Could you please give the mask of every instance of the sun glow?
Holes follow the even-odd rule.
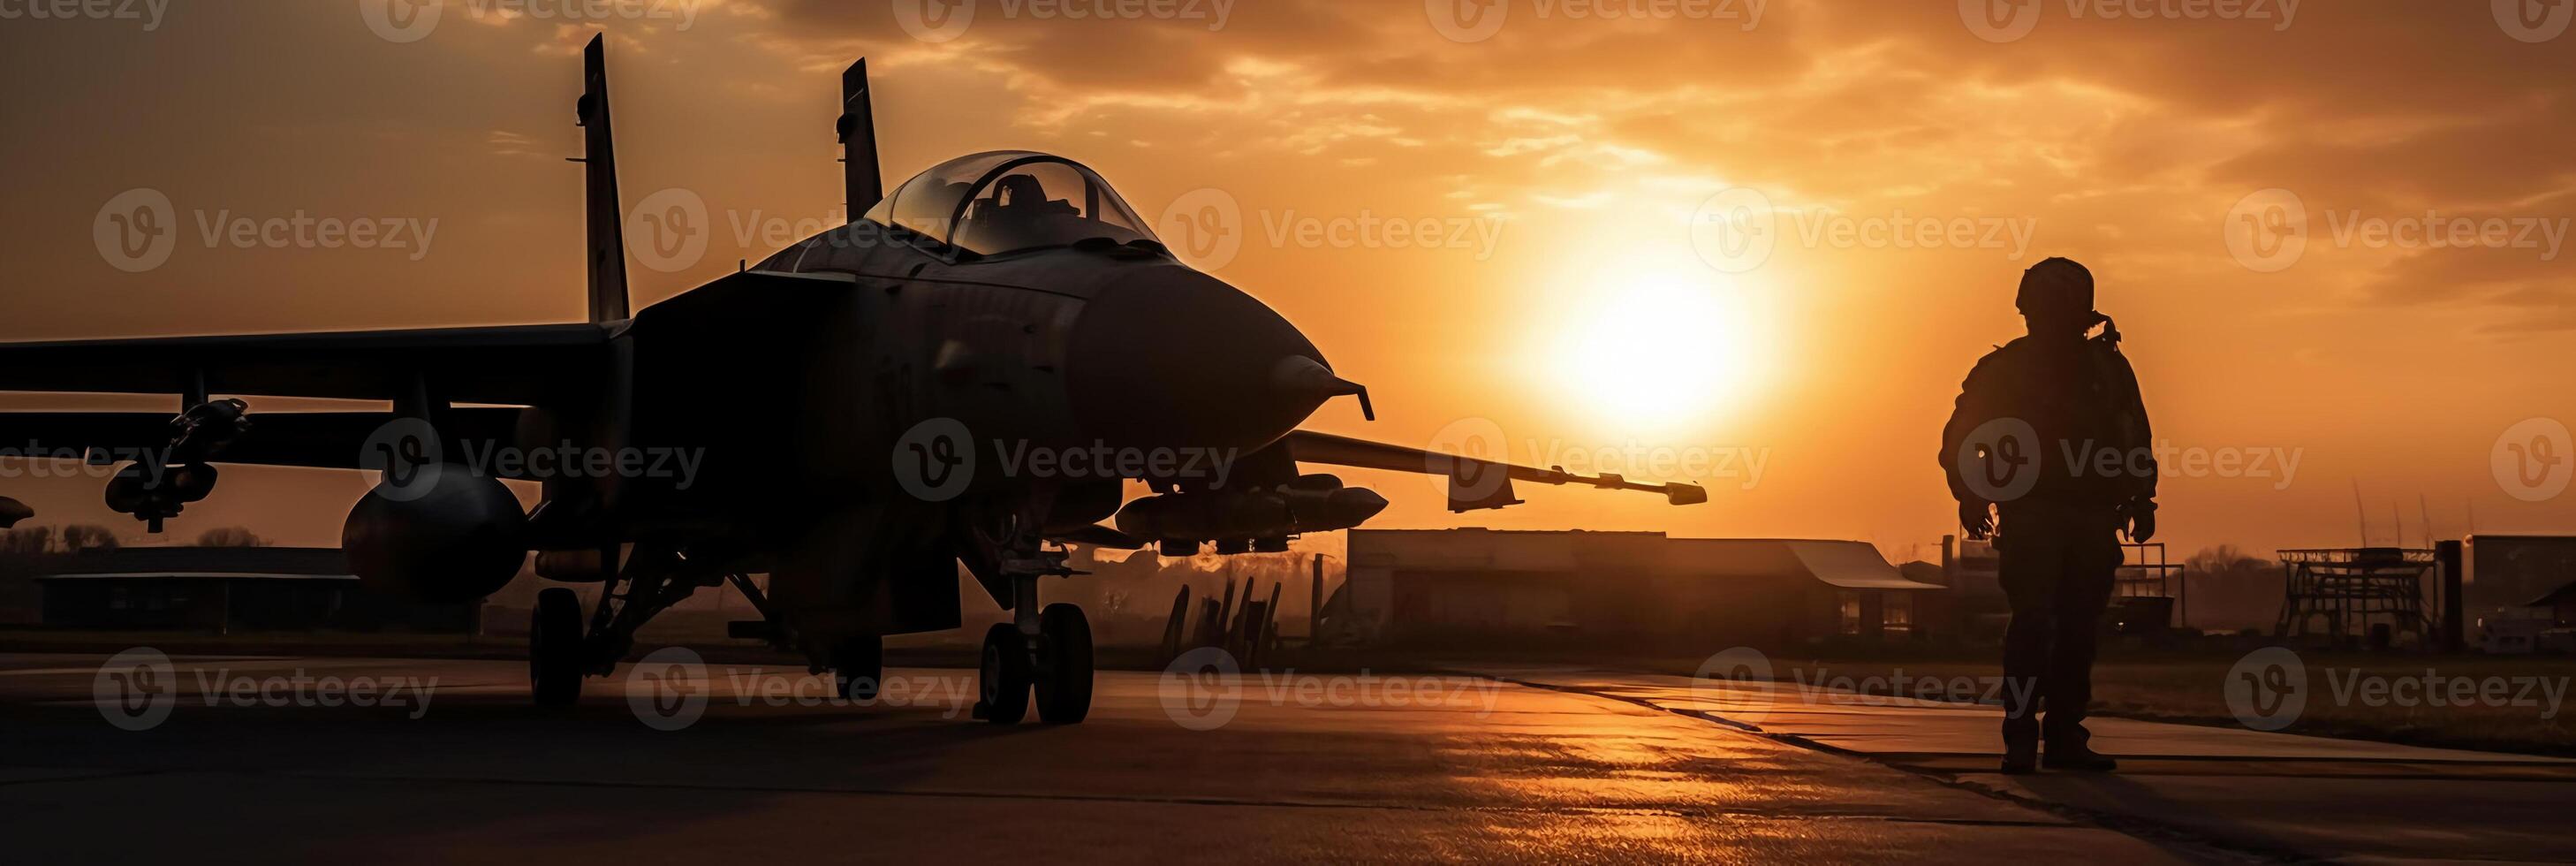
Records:
[[[1563,387],[1601,415],[1601,421],[1635,433],[1666,431],[1707,420],[1742,401],[1756,383],[1767,341],[1743,296],[1744,288],[1712,274],[1674,271],[1613,277],[1586,295],[1595,299],[1573,323],[1553,357]]]

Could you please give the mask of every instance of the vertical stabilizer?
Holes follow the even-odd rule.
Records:
[[[836,130],[844,150],[845,198],[848,219],[853,222],[884,197],[865,59],[860,59],[846,70],[843,77],[843,111],[836,123]]]
[[[618,185],[607,76],[605,68],[603,36],[594,37],[585,49],[585,91],[577,106],[579,125],[584,129],[587,227],[589,316],[591,322],[615,321],[630,318],[626,273],[626,250],[622,227],[623,218]]]

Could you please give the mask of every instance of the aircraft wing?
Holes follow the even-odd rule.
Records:
[[[247,429],[210,455],[209,462],[217,463],[340,469],[366,468],[366,445],[398,417],[389,412],[281,412],[253,414]],[[144,457],[163,455],[172,438],[172,414],[145,412],[0,412],[0,445],[16,453],[87,459],[98,464],[134,462]],[[514,442],[520,409],[511,407],[458,407],[441,412],[436,428],[442,455],[467,456]],[[494,477],[512,478],[513,463],[494,467]]]
[[[1542,469],[1302,430],[1293,432],[1284,440],[1290,459],[1302,463],[1316,463],[1446,476],[1449,480],[1449,508],[1454,512],[1504,507],[1522,502],[1513,496],[1511,481],[1523,481],[1555,485],[1578,484],[1601,488],[1661,493],[1674,505],[1699,504],[1708,499],[1703,487],[1681,483],[1653,484],[1631,481],[1615,474],[1585,476],[1554,467]]]
[[[443,408],[435,415],[445,454],[463,454],[512,441],[521,406],[599,391],[611,370],[607,329],[595,323],[421,330],[0,343],[0,391],[165,394],[197,401],[213,395],[269,396],[503,405]],[[0,447],[117,464],[170,454],[179,404],[170,412],[0,412]],[[397,416],[389,412],[252,413],[247,428],[205,457],[209,462],[325,468],[361,468],[366,443]]]
[[[0,391],[69,392],[145,394],[210,394],[388,400],[410,397],[424,380],[435,398],[449,402],[530,405],[574,387],[606,369],[607,326],[578,324],[229,336],[0,343]]]

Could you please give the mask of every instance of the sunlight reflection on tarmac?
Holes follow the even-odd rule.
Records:
[[[1202,731],[1179,725],[1157,674],[1102,672],[1092,717],[1082,725],[997,727],[967,719],[946,684],[972,691],[969,671],[895,670],[923,686],[907,706],[799,705],[796,670],[768,678],[721,668],[684,685],[705,695],[703,715],[676,731],[648,728],[629,705],[625,679],[591,683],[580,706],[550,713],[526,706],[520,662],[294,658],[176,659],[176,699],[165,721],[140,732],[110,726],[92,697],[97,656],[0,656],[0,714],[11,734],[0,767],[0,822],[18,863],[86,859],[108,849],[133,860],[202,857],[395,862],[735,857],[865,859],[1027,856],[1124,863],[1169,854],[1256,861],[1986,861],[2077,855],[2119,863],[2201,858],[2207,853],[2152,843],[1865,761],[1796,748],[1725,726],[1600,697],[1481,681],[1403,701],[1301,700],[1294,689],[1240,688],[1225,722]],[[297,675],[310,679],[437,678],[428,706],[275,706],[223,697],[226,682]]]

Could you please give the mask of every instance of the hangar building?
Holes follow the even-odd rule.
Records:
[[[1584,645],[1705,647],[1712,643],[1785,648],[1829,640],[1877,641],[1922,638],[1915,612],[1917,595],[1943,586],[1906,579],[1868,543],[1830,540],[1672,538],[1653,532],[1455,530],[1354,530],[1349,533],[1348,580],[1338,598],[1342,622],[1331,627],[1342,640],[1366,644],[1491,644],[1497,639]]]

